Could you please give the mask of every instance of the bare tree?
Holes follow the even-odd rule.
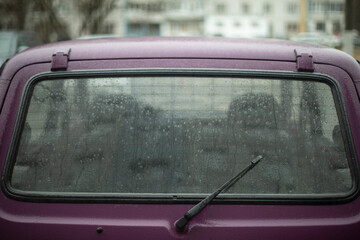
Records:
[[[36,32],[41,40],[46,43],[55,40],[62,40],[69,39],[69,35],[65,24],[59,18],[56,10],[56,6],[53,1],[45,0],[36,0],[32,1],[24,0],[0,0],[0,28],[8,30],[30,30]]]
[[[85,34],[98,34],[103,32],[103,29],[106,23],[106,18],[116,6],[117,0],[78,0],[75,4],[79,13],[82,18],[82,23],[79,31],[80,35]]]
[[[33,2],[37,10],[37,11],[41,13],[38,18],[39,19],[36,23],[34,30],[38,33],[39,37],[45,42],[51,42],[52,35],[56,35],[56,41],[62,40],[66,40],[70,39],[68,32],[67,27],[60,19],[53,1],[43,0],[34,0]]]
[[[32,4],[31,1],[21,0],[0,0],[0,27],[3,29],[8,29],[21,30],[25,29],[25,27],[26,17],[29,11],[30,5]]]

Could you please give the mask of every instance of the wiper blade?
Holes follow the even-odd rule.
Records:
[[[251,163],[243,169],[237,174],[232,178],[225,183],[219,188],[217,190],[201,201],[188,211],[182,218],[178,219],[175,223],[175,227],[176,231],[180,233],[184,231],[189,221],[197,215],[216,197],[223,191],[229,188],[234,184],[248,172],[258,164],[263,157],[262,155],[259,155],[251,161]]]

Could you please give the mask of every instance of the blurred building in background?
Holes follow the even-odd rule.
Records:
[[[207,1],[209,5],[204,24],[204,35],[209,36],[239,37],[244,37],[253,38],[262,37],[262,38],[271,36],[272,32],[272,27],[270,19],[267,17],[271,12],[271,5],[268,1],[264,2],[260,1],[254,4],[255,1],[250,1],[246,0],[242,1],[220,0]],[[263,10],[264,4],[268,4],[266,14],[263,14]]]
[[[164,7],[164,20],[161,35],[166,36],[204,36],[204,24],[205,18],[207,14],[207,5],[208,1],[204,0],[184,0],[180,1],[174,0],[163,1]]]
[[[324,32],[328,34],[340,34],[345,28],[345,0],[308,0],[307,18],[308,32]]]
[[[28,1],[24,0],[0,0],[0,12],[2,16],[0,23],[1,30],[11,29],[15,28],[36,31],[44,42],[78,38],[84,36],[105,35],[128,36],[216,36],[254,38],[289,38],[297,34],[301,31],[312,32],[321,32],[329,34],[341,34],[345,28],[345,0],[236,0],[104,0],[55,0],[51,1],[45,0]]]
[[[123,15],[122,21],[124,25],[123,32],[117,34],[124,36],[160,36],[162,31],[161,30],[165,20],[165,14],[164,16],[165,9],[165,5],[164,1],[148,0],[149,1],[141,0],[134,0],[130,1],[122,1],[122,11],[121,15]]]

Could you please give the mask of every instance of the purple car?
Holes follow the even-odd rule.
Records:
[[[360,66],[352,57],[335,49],[285,41],[183,38],[143,38],[115,39],[79,40],[45,45],[26,50],[13,57],[1,68],[0,83],[0,166],[1,181],[0,202],[0,235],[1,239],[221,239],[299,239],[360,239],[359,163],[360,151]]]

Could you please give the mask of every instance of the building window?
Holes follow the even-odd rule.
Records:
[[[327,1],[329,2],[313,2],[309,5],[309,9],[310,13],[316,13],[333,12],[343,12],[344,10],[344,5],[343,3],[335,2],[331,2]]]
[[[179,2],[172,2],[170,5],[170,9],[174,10],[178,10],[181,9],[181,3]]]
[[[344,11],[344,7],[343,3],[330,2],[329,4],[328,2],[328,11],[337,12],[342,12]]]
[[[316,25],[316,30],[319,31],[325,31],[325,23],[323,22],[317,22]]]
[[[321,13],[325,12],[325,9],[326,7],[324,2],[312,2],[310,5],[309,11],[312,13]]]
[[[141,25],[137,23],[131,23],[129,24],[128,25],[128,34],[136,34],[134,35],[140,34],[141,29]]]
[[[242,26],[243,25],[239,22],[238,21],[234,22],[234,27],[237,27],[238,28]]]
[[[106,23],[103,28],[102,31],[103,34],[113,34],[114,32],[114,24],[110,23]]]
[[[217,4],[216,7],[216,13],[218,14],[222,14],[226,13],[226,8],[225,4]]]
[[[288,13],[294,14],[292,13],[297,13],[299,9],[298,6],[299,5],[295,2],[289,2],[287,6],[287,9]]]
[[[161,3],[149,3],[147,6],[147,10],[150,12],[161,12],[163,9],[163,4]]]
[[[132,10],[139,10],[141,8],[140,5],[141,4],[131,3],[127,3],[127,9]]]
[[[271,11],[271,5],[269,3],[265,3],[263,6],[263,12],[266,13],[270,13]]]
[[[298,24],[296,23],[288,23],[286,28],[287,30],[287,32],[292,33],[297,32],[298,30]]]
[[[242,12],[245,14],[249,14],[250,12],[250,8],[249,4],[245,3],[242,5]]]
[[[130,36],[159,36],[160,34],[160,26],[159,24],[139,23],[129,23],[127,27],[127,35]]]
[[[216,23],[217,27],[222,27],[223,25],[224,24],[220,21]]]
[[[158,24],[149,24],[149,26],[148,35],[153,36],[159,36],[160,34],[160,25]]]
[[[251,25],[254,29],[255,28],[259,27],[259,23],[254,21],[254,22],[251,23]]]

